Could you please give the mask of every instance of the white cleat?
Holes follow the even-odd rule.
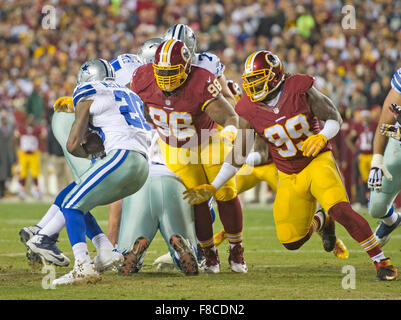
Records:
[[[205,264],[203,269],[205,273],[213,273],[215,274],[220,272],[220,262],[218,254],[218,252],[215,246],[210,247],[202,248],[205,256]]]
[[[94,264],[98,271],[101,272],[108,270],[112,270],[112,269],[120,267],[124,261],[124,256],[116,249],[104,248],[106,249],[99,249],[98,255],[94,258]]]
[[[84,262],[76,261],[73,269],[68,273],[52,281],[52,285],[58,285],[71,284],[79,282],[88,283],[95,283],[101,280],[102,278],[100,274],[97,270],[93,262]]]
[[[231,269],[231,271],[237,273],[247,273],[248,269],[246,265],[245,261],[243,257],[244,248],[239,244],[238,244],[231,248],[230,247],[229,262]]]

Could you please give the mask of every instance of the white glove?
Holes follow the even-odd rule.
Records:
[[[383,155],[379,154],[374,154],[371,163],[371,169],[369,174],[368,183],[368,188],[372,190],[381,190],[382,186],[382,182],[383,174],[388,180],[392,181],[392,176],[383,163]]]

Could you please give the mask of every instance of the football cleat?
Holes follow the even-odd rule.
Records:
[[[335,248],[334,246],[333,252],[336,257],[342,259],[347,259],[349,256],[349,251],[344,244],[341,239],[337,238],[336,241]]]
[[[124,262],[122,264],[118,269],[118,274],[125,276],[135,273],[139,272],[142,267],[142,265],[146,251],[149,245],[148,239],[144,237],[139,237],[135,242],[132,249],[123,254],[124,258]]]
[[[57,266],[68,266],[70,262],[69,258],[62,253],[59,249],[56,244],[56,239],[46,235],[36,234],[28,241],[27,241],[26,245],[28,249],[28,253],[31,254],[33,253],[43,258],[47,262],[53,264]]]
[[[246,265],[245,261],[243,257],[244,248],[239,244],[237,244],[231,248],[230,249],[229,257],[228,259],[231,269],[232,272],[239,273],[247,273],[248,269]]]
[[[376,281],[390,281],[397,280],[398,274],[397,270],[392,264],[389,258],[385,258],[387,259],[384,259],[379,262],[375,262],[375,266],[377,271]]]
[[[209,247],[203,248],[203,250],[205,257],[205,263],[203,268],[204,272],[209,273],[219,273],[220,271],[220,262],[218,254],[218,252],[215,246],[211,246]]]
[[[178,255],[179,259],[178,258],[178,263],[182,271],[186,275],[199,275],[198,263],[196,255],[194,250],[188,240],[179,235],[173,235],[170,239],[170,244]]]
[[[72,270],[68,273],[52,281],[52,285],[58,285],[71,284],[79,282],[88,283],[96,283],[102,279],[93,262],[84,262],[76,261]]]
[[[214,243],[216,247],[220,245],[226,238],[226,234],[224,229],[223,229],[220,231],[216,234],[215,234],[213,238],[214,238]]]
[[[124,261],[124,257],[117,249],[105,248],[100,248],[98,254],[94,259],[94,264],[98,271],[101,272],[112,269],[115,267],[117,268],[121,266]]]
[[[27,241],[30,239],[41,230],[41,228],[35,225],[36,226],[31,226],[22,228],[19,232],[20,240],[24,245],[27,249],[27,253],[26,256],[29,262],[36,263],[42,263],[42,260],[39,255],[36,254],[29,250],[27,246],[26,245]]]
[[[401,216],[399,213],[395,212],[393,213],[398,215],[398,217],[395,223],[390,226],[389,226],[382,221],[381,222],[380,224],[376,229],[374,233],[380,246],[381,247],[382,247],[390,240],[391,234],[393,231],[401,225]]]
[[[332,252],[335,247],[337,238],[335,232],[335,222],[323,209],[317,210],[317,214],[319,211],[323,213],[324,219],[321,229],[322,230],[318,233],[321,235],[323,243],[324,250],[327,252]]]

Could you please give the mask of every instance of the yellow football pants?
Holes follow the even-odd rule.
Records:
[[[369,177],[369,173],[371,168],[371,162],[373,155],[374,154],[360,154],[359,156],[358,163],[359,169],[363,182],[367,182]]]
[[[237,189],[239,194],[248,190],[256,186],[259,182],[265,181],[269,185],[273,192],[277,192],[278,176],[278,171],[276,165],[273,163],[257,166],[244,165],[238,172],[236,176],[236,183]]]
[[[168,168],[179,176],[186,188],[192,188],[204,184],[210,184],[217,175],[226,157],[233,148],[226,146],[221,140],[218,130],[210,139],[201,145],[190,148],[179,148],[168,145],[161,139],[158,140],[161,151]],[[223,186],[215,193],[215,199],[219,201],[227,201],[231,200],[237,196],[236,180],[234,176]]]
[[[295,242],[303,238],[309,231],[316,208],[317,200],[326,212],[336,204],[342,202],[348,202],[346,191],[331,151],[328,151],[320,154],[313,160],[300,172],[296,174],[286,174],[279,171],[278,175],[279,179],[275,201],[273,207],[273,212],[276,228],[277,237],[281,243],[290,243]]]
[[[32,153],[27,153],[19,149],[17,153],[18,157],[18,161],[20,168],[20,178],[25,179],[30,171],[32,178],[36,179],[39,176],[40,172],[40,151],[36,151]]]

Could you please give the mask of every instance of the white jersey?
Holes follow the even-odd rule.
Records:
[[[74,89],[73,100],[74,108],[79,101],[90,100],[94,100],[89,111],[89,125],[90,129],[97,131],[103,141],[106,154],[112,150],[119,149],[137,151],[147,156],[150,143],[150,127],[146,122],[143,111],[143,102],[137,95],[127,88],[118,84],[114,81],[94,81],[82,83]]]
[[[399,68],[394,74],[391,81],[391,88],[401,95],[401,68]]]
[[[205,53],[197,53],[193,59],[192,64],[193,65],[203,68],[207,70],[216,76],[216,78],[220,78],[223,74],[225,69],[225,67],[220,61],[219,57],[213,54],[208,52],[203,52]]]
[[[142,63],[137,55],[131,54],[122,54],[111,60],[110,62],[115,72],[116,76],[115,80],[120,86],[125,86],[131,82],[132,76],[134,72],[138,67],[142,65]]]
[[[164,159],[160,149],[159,142],[158,144],[159,135],[156,129],[152,129],[152,140],[149,152],[149,176],[171,176],[175,177],[179,179],[179,176],[166,167]]]

